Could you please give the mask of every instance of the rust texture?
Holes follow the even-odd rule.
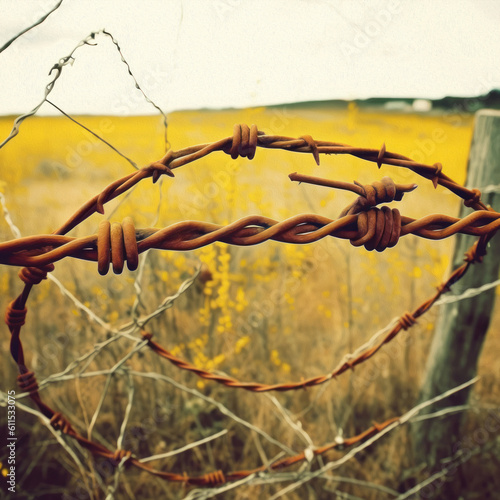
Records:
[[[477,236],[477,240],[465,255],[464,263],[449,276],[428,299],[413,311],[404,313],[390,330],[375,344],[329,373],[296,382],[271,384],[241,381],[200,369],[177,357],[152,340],[152,332],[142,331],[143,338],[154,352],[180,369],[187,370],[200,377],[232,388],[258,392],[295,390],[320,385],[369,359],[402,330],[408,329],[433,305],[436,300],[464,275],[473,263],[483,261],[488,241],[500,227],[500,214],[481,202],[481,192],[461,186],[443,173],[442,164],[427,165],[415,162],[405,156],[387,151],[384,144],[380,150],[354,147],[334,142],[318,141],[307,135],[297,138],[263,134],[256,126],[235,125],[233,135],[212,143],[193,146],[177,151],[169,150],[163,158],[114,182],[86,203],[67,221],[50,235],[37,235],[0,243],[0,264],[23,266],[18,275],[25,285],[20,295],[9,304],[5,318],[11,334],[10,352],[19,369],[18,381],[22,390],[29,393],[33,401],[55,429],[71,437],[94,455],[107,458],[116,466],[122,461],[167,480],[202,486],[213,486],[241,479],[258,472],[278,470],[306,460],[305,452],[250,470],[228,472],[216,471],[200,476],[159,471],[141,462],[126,450],[111,450],[82,436],[60,412],[55,411],[42,401],[34,373],[26,367],[20,333],[26,319],[28,297],[33,286],[40,283],[54,268],[54,263],[67,257],[96,261],[98,272],[104,276],[112,266],[114,273],[121,273],[125,264],[131,272],[138,267],[139,254],[151,248],[182,251],[195,249],[219,241],[235,245],[254,245],[271,239],[286,243],[301,244],[310,243],[328,236],[347,239],[355,246],[363,246],[368,250],[382,251],[397,244],[400,237],[409,234],[432,239],[446,238],[459,232]],[[359,197],[341,212],[339,218],[334,220],[315,214],[299,215],[280,222],[260,215],[249,216],[225,226],[195,221],[183,221],[162,229],[151,228],[137,229],[129,216],[121,223],[104,220],[100,223],[97,234],[82,238],[65,236],[69,231],[96,212],[103,214],[105,204],[150,176],[155,183],[162,175],[174,176],[173,170],[217,151],[223,151],[234,159],[240,156],[252,159],[258,147],[311,154],[318,165],[321,154],[348,154],[376,164],[380,168],[382,164],[406,168],[459,196],[474,212],[462,219],[436,214],[416,220],[404,216],[396,209],[377,205],[401,200],[403,196],[416,188],[415,184],[397,185],[388,176],[369,185],[322,179],[295,173],[290,175],[291,180],[351,191]],[[344,449],[376,434],[397,421],[397,416],[381,424],[375,424],[359,435],[314,449],[314,455],[320,455],[334,449]]]

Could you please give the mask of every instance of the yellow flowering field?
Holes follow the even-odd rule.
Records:
[[[218,244],[185,254],[158,252],[159,265],[152,273],[167,289],[175,289],[187,272],[204,262],[212,277],[205,284],[195,320],[196,341],[178,344],[192,347],[196,353],[193,362],[211,368],[227,361],[227,354],[207,355],[208,342],[214,350],[221,342],[211,339],[229,336],[235,353],[250,349],[250,335],[267,323],[264,343],[269,366],[280,366],[283,371],[290,371],[290,363],[269,338],[274,330],[280,330],[277,342],[287,349],[287,331],[300,336],[309,323],[349,331],[369,314],[372,330],[389,321],[384,303],[400,304],[399,309],[413,307],[426,291],[420,284],[441,281],[449,260],[450,241],[428,242],[408,237],[399,246],[380,255],[353,248],[345,241],[320,242],[310,246],[292,246],[269,242],[257,248],[241,248]],[[323,156],[319,168],[310,155],[259,149],[253,162],[217,153],[177,170],[175,179],[164,179],[158,188],[145,181],[122,203],[112,202],[107,209],[117,221],[130,214],[138,227],[160,226],[191,219],[226,224],[248,214],[260,214],[280,220],[308,211],[335,218],[355,195],[326,188],[291,183],[287,175],[296,172],[368,184],[388,174],[397,182],[418,182],[419,188],[399,204],[404,215],[419,217],[435,211],[456,215],[459,203],[452,195],[405,170],[384,166],[380,172],[373,164],[348,156]],[[233,123],[255,123],[266,133],[297,137],[306,133],[316,138],[376,149],[385,142],[387,149],[426,163],[442,162],[446,174],[463,183],[473,122],[470,115],[410,114],[359,109],[353,102],[347,107],[288,106],[242,110],[177,112],[169,115],[168,140],[173,149],[213,141],[231,134]],[[22,124],[20,133],[0,151],[1,186],[13,218],[23,235],[53,231],[85,201],[113,180],[130,172],[133,166],[104,143],[65,117],[35,117]],[[76,117],[140,167],[162,156],[165,148],[163,121],[156,117]],[[80,287],[93,275],[91,263],[63,263],[57,267],[71,266]],[[275,288],[280,298],[264,313],[255,299]],[[79,236],[94,232],[100,216],[95,216],[73,231]],[[93,276],[90,297],[100,296],[109,285]],[[8,135],[13,119],[5,118],[0,121],[1,137]],[[115,318],[118,313],[116,306],[100,299],[100,306]],[[128,278],[112,278],[121,291]],[[4,220],[0,222],[4,239],[10,236]],[[226,368],[238,371],[237,364]]]
[[[151,251],[140,258],[145,261],[139,283],[136,272],[99,277],[96,264],[68,259],[58,263],[53,274],[79,302],[115,328],[129,320],[132,308],[146,315],[200,268],[200,279],[173,307],[147,325],[160,343],[176,355],[205,370],[223,372],[241,380],[273,383],[298,380],[331,371],[345,354],[354,350],[392,320],[425,300],[446,275],[453,241],[427,241],[406,235],[397,246],[380,254],[352,247],[348,241],[330,239],[303,246],[269,242],[253,247],[239,247],[218,243],[190,252]],[[317,213],[334,219],[356,197],[351,193],[291,182],[287,176],[294,172],[369,184],[387,174],[399,183],[418,183],[418,188],[397,204],[402,214],[416,218],[435,212],[456,216],[460,204],[455,196],[406,170],[377,165],[349,156],[322,156],[318,167],[310,154],[258,149],[254,159],[236,159],[219,152],[175,170],[175,179],[165,178],[155,185],[148,179],[127,195],[106,205],[106,216],[119,221],[130,214],[137,227],[162,227],[184,220],[200,220],[223,225],[254,213],[280,220],[302,213]],[[307,134],[317,139],[373,148],[382,147],[428,164],[442,162],[444,174],[464,183],[474,117],[458,113],[410,113],[360,108],[353,103],[346,106],[295,105],[241,110],[175,112],[169,115],[168,144],[175,150],[232,135],[233,123],[254,123],[265,133],[295,137]],[[114,180],[133,171],[129,161],[81,127],[64,117],[33,117],[21,125],[20,133],[0,151],[0,189],[11,217],[23,235],[49,233],[63,223],[77,208]],[[362,431],[374,419],[381,421],[411,408],[416,396],[437,314],[433,309],[413,329],[399,336],[391,350],[322,389],[282,395],[282,402],[302,418],[315,442],[328,442],[342,428],[347,435]],[[29,366],[33,366],[39,378],[63,369],[81,353],[106,338],[106,333],[52,283],[44,281],[33,293],[23,337]],[[165,134],[162,118],[83,116],[75,118],[141,167],[164,156]],[[166,401],[157,388],[152,393],[140,392],[131,419],[137,426],[148,412],[149,395],[153,394],[165,425],[175,430],[176,438],[155,427],[147,441],[141,441],[136,452],[154,454],[166,446],[180,446],[199,427],[217,428],[220,420],[209,411],[186,403],[184,395],[170,394]],[[269,402],[256,404],[256,395],[238,394],[172,368],[147,351],[129,361],[134,370],[162,371],[240,411],[254,422],[293,441],[284,423],[269,417]],[[43,392],[48,401],[71,412],[82,428],[87,427],[100,396],[92,381],[83,379],[77,383],[60,384]],[[116,431],[126,391],[116,383],[114,400],[105,403],[97,428],[107,440]],[[219,452],[231,464],[235,442],[239,442],[238,468],[261,462],[261,457],[242,443],[235,430]],[[13,269],[3,268],[0,277],[0,305],[2,309],[22,289]],[[105,355],[92,361],[91,367],[110,367],[125,351],[118,344]],[[202,467],[203,457],[193,454],[190,459],[172,458],[169,467],[193,470]],[[70,233],[75,236],[93,235],[102,216],[96,214]],[[389,477],[379,456],[368,459],[374,476]],[[3,375],[14,384],[15,364],[4,355]],[[0,137],[8,136],[14,118],[0,118]],[[12,237],[8,223],[0,216],[0,236],[4,241]],[[380,453],[394,453],[393,442],[382,445]],[[1,339],[2,352],[8,353],[8,334]]]

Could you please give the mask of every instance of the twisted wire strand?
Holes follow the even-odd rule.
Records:
[[[284,468],[309,458],[305,452],[250,471],[238,471],[227,473],[216,471],[197,477],[158,471],[137,460],[129,451],[119,449],[113,452],[76,432],[66,417],[50,408],[41,400],[35,375],[26,367],[20,334],[27,312],[26,304],[32,287],[42,281],[53,268],[53,262],[70,256],[98,262],[98,272],[105,275],[111,264],[115,273],[121,273],[125,262],[131,271],[137,268],[139,253],[151,248],[179,250],[190,250],[219,241],[236,245],[254,245],[270,239],[288,243],[305,244],[329,236],[349,239],[354,246],[364,245],[366,249],[381,251],[396,244],[400,236],[412,233],[424,238],[441,239],[460,232],[480,237],[465,255],[465,262],[440,285],[436,293],[412,312],[405,312],[388,333],[328,374],[289,384],[242,383],[232,378],[201,370],[174,356],[152,340],[152,333],[144,332],[143,337],[151,349],[178,367],[190,371],[203,378],[231,387],[259,392],[292,390],[321,384],[369,359],[402,330],[406,330],[464,275],[473,263],[482,261],[488,243],[500,226],[500,214],[483,204],[478,189],[467,189],[443,174],[441,164],[425,165],[386,150],[385,144],[379,149],[357,148],[342,144],[315,140],[307,135],[296,139],[283,136],[267,136],[255,126],[235,125],[233,135],[212,143],[189,147],[176,152],[169,150],[163,158],[112,183],[85,204],[53,234],[28,237],[0,244],[0,264],[27,266],[19,272],[25,287],[20,295],[9,304],[5,318],[11,333],[11,354],[19,369],[18,383],[29,395],[54,428],[73,438],[92,453],[109,459],[115,464],[133,465],[165,479],[194,485],[213,486],[240,479],[259,472]],[[417,220],[402,216],[397,209],[377,208],[377,204],[400,200],[404,194],[414,189],[415,185],[399,186],[387,177],[369,186],[328,181],[331,187],[352,190],[360,197],[345,210],[337,220],[311,214],[299,215],[281,222],[261,216],[249,216],[226,226],[193,221],[184,221],[162,229],[135,229],[131,218],[126,218],[122,224],[105,222],[100,224],[98,234],[83,238],[71,238],[64,235],[95,212],[104,213],[104,205],[148,177],[155,182],[163,175],[174,176],[172,170],[220,150],[234,158],[240,156],[252,159],[258,147],[310,154],[319,165],[320,154],[349,154],[377,164],[379,168],[384,164],[407,168],[432,181],[435,187],[440,184],[462,198],[476,212],[460,220],[444,215],[433,215]],[[341,443],[336,442],[314,450],[314,456],[329,450],[352,445],[377,434],[396,422],[396,418],[372,426],[364,432]],[[293,174],[292,180],[314,183],[315,179]]]
[[[337,220],[314,214],[304,214],[295,216],[280,222],[260,215],[247,216],[226,226],[200,221],[185,221],[176,223],[161,229],[155,228],[135,229],[131,218],[127,216],[122,223],[101,221],[98,234],[79,238],[57,235],[43,235],[26,237],[0,243],[0,263],[5,265],[30,266],[23,274],[36,272],[37,268],[50,265],[66,257],[70,257],[99,262],[99,274],[106,274],[112,261],[115,274],[121,274],[125,260],[130,270],[135,270],[138,264],[137,255],[151,249],[189,251],[218,242],[241,246],[250,246],[273,240],[287,243],[304,244],[315,242],[328,236],[350,240],[354,246],[364,245],[369,250],[383,251],[391,242],[382,239],[391,237],[394,222],[399,223],[398,237],[412,234],[426,239],[439,240],[459,233],[476,236],[492,234],[500,228],[500,213],[486,210],[477,211],[461,219],[441,214],[434,214],[417,219],[401,216],[395,221],[389,214],[400,213],[385,206],[356,214],[346,215]],[[365,242],[375,237],[379,245],[366,246]],[[31,278],[22,278],[26,283]]]
[[[280,470],[312,459],[305,451],[276,461],[269,465],[264,465],[248,470],[229,471],[225,473],[221,470],[213,471],[200,476],[176,473],[159,470],[138,459],[130,450],[117,449],[113,451],[102,445],[86,438],[77,432],[66,417],[59,412],[51,411],[46,416],[50,421],[50,425],[56,430],[76,441],[93,455],[107,459],[112,466],[117,467],[123,459],[126,466],[132,466],[168,481],[183,483],[187,485],[196,486],[212,487],[236,481],[260,472],[268,472]],[[353,446],[382,432],[391,425],[399,421],[401,417],[393,417],[379,424],[375,423],[363,432],[349,438],[333,442],[311,450],[313,456],[319,456],[336,449],[341,450]]]
[[[487,206],[481,202],[479,191],[469,189],[457,183],[443,173],[441,164],[429,165],[416,162],[402,155],[386,151],[385,145],[379,150],[367,148],[359,148],[339,143],[324,141],[314,141],[309,135],[297,139],[281,136],[267,135],[255,126],[235,125],[233,135],[211,143],[192,146],[176,151],[170,150],[159,160],[110,184],[104,191],[87,202],[62,226],[53,234],[65,234],[95,212],[104,213],[104,204],[122,194],[145,178],[151,177],[156,183],[161,175],[173,176],[173,170],[204,157],[216,151],[222,151],[234,158],[238,156],[253,158],[257,148],[279,149],[300,153],[312,153],[318,163],[320,154],[348,154],[377,164],[379,168],[384,164],[410,169],[417,174],[432,181],[435,186],[440,184],[468,202],[473,210],[488,210]]]
[[[22,30],[13,37],[3,44],[0,48],[0,53],[7,49],[13,42],[32,29],[41,24],[54,12],[60,7],[64,0],[60,0],[52,9],[47,12],[42,16],[35,22]]]
[[[477,243],[467,252],[464,263],[452,273],[447,279],[437,286],[437,291],[412,312],[405,312],[388,332],[378,339],[376,343],[367,347],[355,356],[351,356],[346,359],[332,371],[326,374],[305,379],[296,382],[269,384],[254,382],[242,382],[233,377],[218,374],[197,367],[173,354],[156,342],[152,341],[153,333],[145,331],[142,332],[143,339],[148,341],[148,345],[156,354],[165,359],[178,368],[188,371],[201,378],[235,389],[241,389],[257,393],[274,391],[283,392],[314,387],[325,383],[371,358],[386,344],[392,340],[403,330],[409,329],[416,323],[418,318],[427,312],[442,295],[450,290],[451,286],[465,274],[472,263],[481,261],[484,250]],[[486,240],[482,244],[486,246]]]

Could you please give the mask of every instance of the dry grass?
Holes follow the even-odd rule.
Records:
[[[359,346],[393,318],[421,303],[445,275],[453,242],[429,242],[407,236],[395,248],[378,255],[351,247],[347,241],[325,241],[302,247],[269,242],[253,249],[218,244],[188,253],[149,252],[145,266],[141,314],[151,311],[203,262],[214,278],[189,290],[173,307],[149,325],[159,343],[200,367],[223,371],[244,380],[256,380],[269,383],[304,378],[330,371],[344,355]],[[164,226],[183,219],[197,219],[224,224],[254,212],[281,220],[301,212],[315,212],[334,218],[353,196],[317,187],[292,184],[286,176],[293,171],[366,183],[388,174],[398,182],[419,182],[419,189],[405,197],[400,208],[405,215],[419,217],[431,212],[458,213],[457,199],[406,172],[384,166],[380,174],[373,165],[348,157],[323,157],[319,168],[309,155],[259,150],[254,161],[232,160],[221,152],[178,170],[174,180],[167,179],[157,187],[145,181],[121,204],[114,202],[107,210],[115,221],[132,214],[137,227]],[[263,131],[291,136],[310,134],[315,138],[378,148],[385,141],[387,149],[430,163],[441,161],[447,174],[463,183],[472,129],[471,116],[417,115],[360,110],[352,106],[347,109],[276,108],[235,111],[174,113],[170,118],[169,139],[174,149],[229,136],[234,122],[257,123]],[[20,135],[0,151],[0,184],[13,218],[24,235],[51,231],[109,182],[131,171],[129,164],[67,119],[34,118],[23,124]],[[437,313],[434,309],[371,361],[323,387],[275,396],[298,419],[317,446],[334,440],[340,428],[349,436],[414,406]],[[123,446],[142,457],[174,449],[225,428],[229,432],[217,441],[158,463],[161,469],[200,474],[219,468],[226,470],[252,468],[276,456],[281,450],[222,414],[217,408],[164,383],[136,377],[134,403]],[[29,366],[34,367],[39,381],[62,369],[106,337],[106,332],[86,317],[50,283],[42,283],[32,294],[23,340]],[[145,350],[128,361],[132,370],[161,373],[205,394],[298,452],[305,446],[267,396],[225,389],[182,372]],[[83,480],[75,465],[36,419],[19,413],[21,470],[32,461],[35,468],[20,486],[28,493],[38,485],[39,498],[55,498],[43,490],[62,486],[76,499]],[[127,321],[134,299],[134,274],[98,276],[95,264],[68,260],[58,263],[54,275],[82,302],[115,328]],[[338,471],[341,476],[372,482],[399,490],[412,464],[406,427],[389,435]],[[162,156],[162,121],[156,118],[121,118],[83,117],[79,119],[142,166]],[[49,405],[64,412],[84,436],[100,399],[105,378],[98,377],[51,384],[42,394]],[[92,435],[114,450],[129,395],[123,376],[113,378]],[[499,405],[498,337],[490,333],[479,368],[482,379],[473,393],[477,404]],[[148,497],[182,498],[186,491],[132,470],[122,477],[118,498]],[[317,480],[299,489],[287,498],[330,498],[335,489],[367,499],[389,498],[386,493],[358,485]],[[95,357],[88,370],[107,370],[131,348],[130,341],[117,342]],[[477,471],[493,482],[492,467],[483,467],[483,454],[461,473],[462,487],[477,491]],[[0,308],[21,290],[13,269],[2,269]],[[279,489],[279,485],[242,487],[227,498],[267,498]],[[15,386],[15,367],[8,354],[8,335],[2,338],[4,390]],[[100,217],[94,216],[74,231],[75,236],[94,233]],[[0,220],[1,239],[11,238],[6,222]],[[0,134],[7,135],[12,120],[1,119]],[[82,461],[94,472],[99,466],[82,453]],[[471,413],[469,425],[470,432],[483,417]],[[498,313],[491,329],[498,331]],[[335,451],[324,460],[342,455]]]

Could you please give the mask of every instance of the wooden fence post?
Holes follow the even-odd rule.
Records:
[[[426,400],[473,378],[476,374],[478,360],[484,340],[488,330],[495,297],[495,289],[493,288],[473,298],[446,304],[441,307],[421,389],[420,401]],[[468,162],[467,187],[483,189],[488,186],[500,184],[500,111],[482,110],[476,114],[473,137]],[[453,455],[459,447],[459,436],[462,412],[440,419],[428,419],[412,425],[412,439],[416,464],[426,463],[431,467],[439,460]],[[453,293],[460,293],[470,288],[475,288],[498,279],[500,262],[500,237],[497,233],[491,240],[483,263],[474,264],[460,281],[453,286]],[[463,235],[457,235],[452,264],[454,269],[463,263],[464,254],[474,241],[474,237]],[[433,410],[438,408],[466,404],[470,392],[466,390],[458,393],[434,406]],[[495,190],[483,192],[481,200],[496,209],[500,210],[500,186]],[[460,212],[461,218],[471,211],[463,205]]]

